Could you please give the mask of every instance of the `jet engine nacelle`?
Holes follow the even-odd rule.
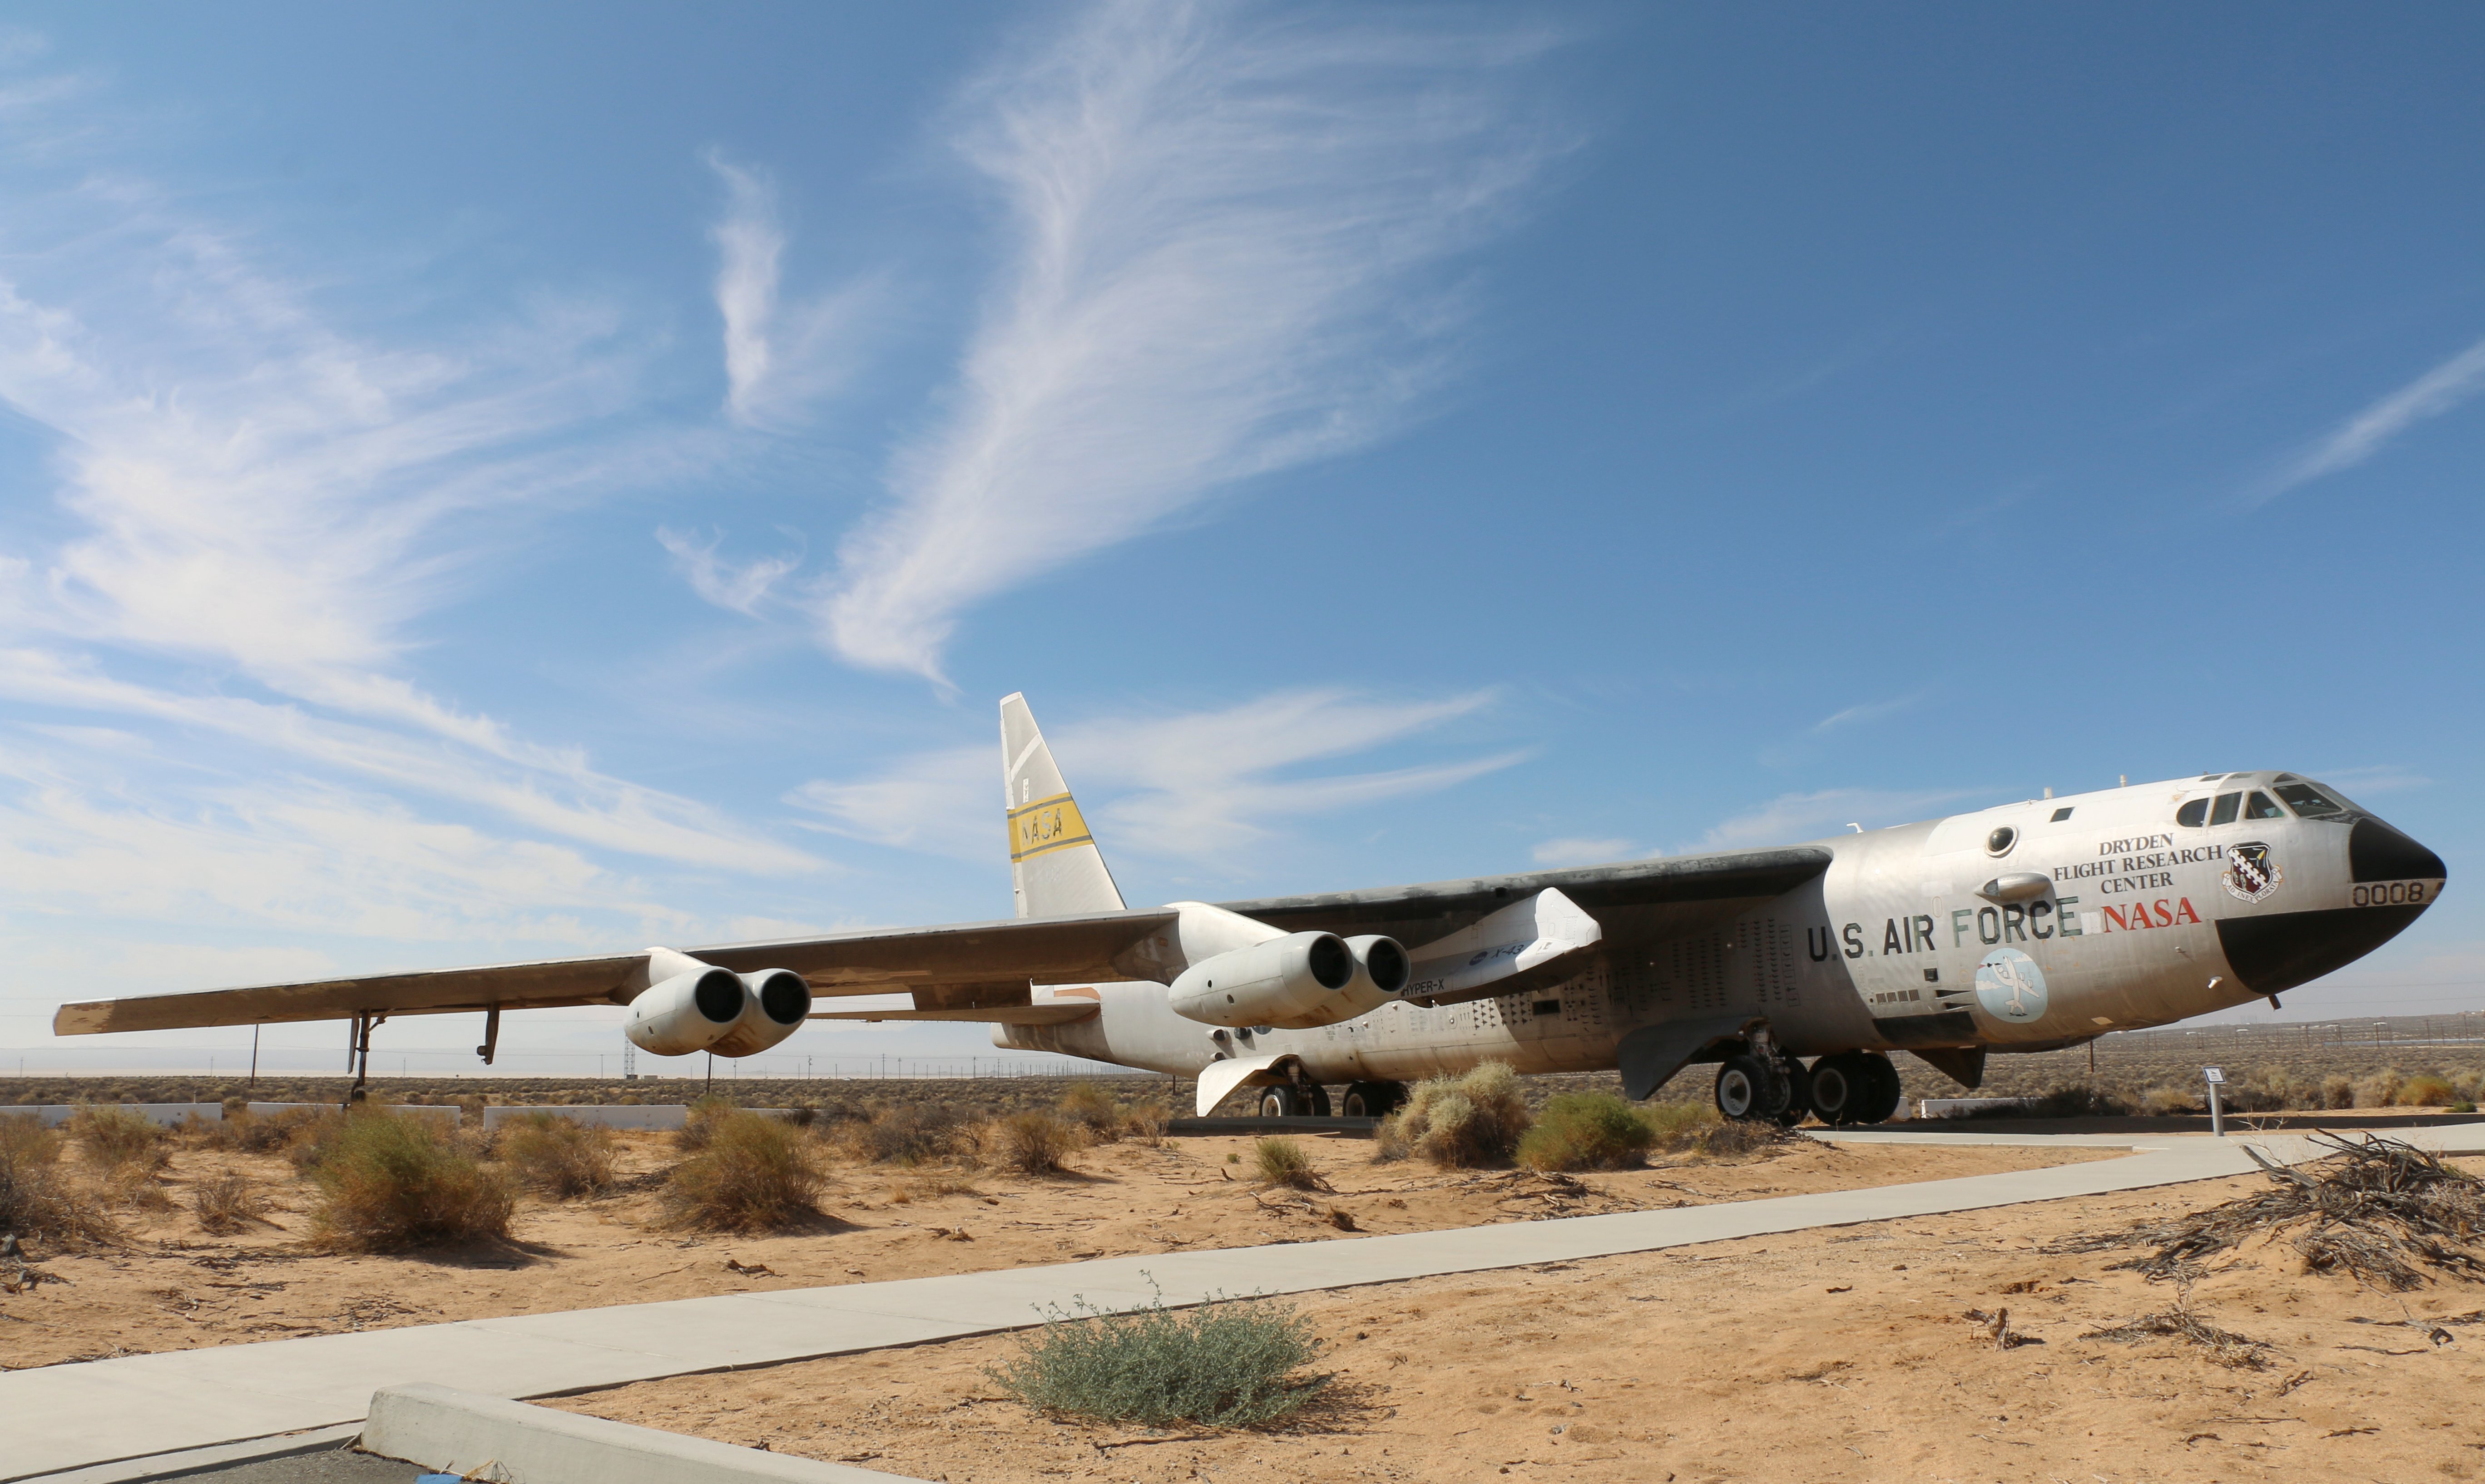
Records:
[[[738,1058],[765,1050],[786,1039],[808,1016],[812,999],[806,980],[788,970],[767,970],[746,975],[704,964],[668,948],[650,952],[649,974],[671,972],[631,1001],[623,1031],[633,1043],[656,1055],[682,1056],[703,1051]]]
[[[1301,932],[1272,938],[1219,953],[1188,967],[1170,985],[1170,1007],[1188,1019],[1224,1027],[1265,1026],[1305,1030],[1353,1019],[1386,1003],[1407,983],[1408,960],[1402,947],[1386,937],[1358,938],[1350,942],[1325,932]]]

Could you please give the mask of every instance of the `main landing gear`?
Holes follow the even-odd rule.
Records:
[[[1737,1120],[1773,1119],[1790,1127],[1812,1113],[1832,1126],[1883,1122],[1896,1112],[1901,1094],[1898,1074],[1886,1057],[1877,1053],[1849,1052],[1817,1058],[1809,1068],[1791,1056],[1746,1051],[1727,1056],[1720,1065],[1713,1093],[1721,1115]]]
[[[1263,1089],[1258,1104],[1258,1114],[1263,1117],[1329,1116],[1331,1112],[1330,1100],[1325,1087],[1316,1085],[1269,1086]]]
[[[1408,1091],[1404,1084],[1392,1081],[1359,1082],[1348,1086],[1342,1101],[1341,1112],[1349,1117],[1383,1117],[1405,1103]]]

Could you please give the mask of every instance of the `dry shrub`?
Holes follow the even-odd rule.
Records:
[[[2158,1116],[2193,1113],[2199,1111],[2199,1098],[2189,1087],[2159,1086],[2148,1088],[2141,1096],[2141,1110],[2145,1115]]]
[[[1516,1145],[1516,1158],[1519,1165],[1542,1171],[1626,1168],[1643,1165],[1656,1134],[1637,1109],[1613,1093],[1574,1092],[1554,1095]]]
[[[694,1101],[687,1109],[685,1125],[675,1135],[677,1147],[688,1153],[696,1153],[706,1148],[717,1126],[744,1112],[725,1098],[710,1096]]]
[[[523,1184],[542,1195],[559,1199],[598,1194],[614,1184],[615,1140],[608,1127],[586,1125],[569,1117],[535,1112],[500,1128],[501,1158]]]
[[[201,1229],[212,1234],[230,1234],[254,1224],[266,1224],[267,1200],[244,1175],[229,1173],[198,1183],[193,1189],[192,1208]]]
[[[103,1176],[103,1186],[109,1202],[141,1212],[159,1213],[175,1210],[176,1203],[157,1173],[159,1168],[140,1159],[116,1167]]]
[[[1739,1159],[1755,1154],[1775,1154],[1795,1146],[1811,1144],[1809,1138],[1771,1119],[1720,1119],[1705,1124],[1687,1127],[1668,1142],[1669,1152],[1684,1153],[1697,1160]]]
[[[2129,1115],[2134,1110],[2130,1104],[2112,1093],[2085,1086],[2067,1084],[2057,1086],[2038,1096],[2029,1111],[2029,1116],[2050,1118]]]
[[[1326,1189],[1326,1185],[1298,1142],[1292,1138],[1271,1137],[1258,1140],[1254,1145],[1253,1162],[1260,1183],[1270,1186],[1282,1186],[1307,1191]]]
[[[432,1127],[428,1118],[406,1118],[369,1109],[338,1118],[339,1129],[312,1168],[321,1195],[313,1215],[314,1233],[330,1245],[349,1250],[379,1250],[506,1236],[514,1206],[513,1189],[501,1172],[487,1168]]]
[[[2394,1101],[2400,1106],[2436,1108],[2447,1108],[2460,1100],[2456,1090],[2448,1081],[2439,1076],[2427,1074],[2409,1078],[2397,1090]]]
[[[668,1217],[675,1225],[712,1230],[748,1231],[780,1229],[816,1220],[826,1178],[814,1141],[802,1131],[774,1118],[735,1108],[709,1117],[702,1148],[671,1170],[663,1195]]]
[[[347,1117],[341,1111],[327,1108],[290,1110],[271,1121],[282,1132],[281,1152],[299,1173],[311,1177],[334,1149],[346,1129]]]
[[[2321,1107],[2330,1110],[2352,1109],[2355,1105],[2355,1079],[2344,1074],[2333,1073],[2322,1078],[2321,1085]]]
[[[1094,1083],[1082,1082],[1071,1086],[1059,1100],[1056,1111],[1061,1117],[1081,1127],[1092,1141],[1114,1142],[1123,1137],[1125,1120],[1123,1110],[1110,1094]]]
[[[136,1165],[148,1170],[161,1169],[170,1160],[169,1132],[142,1113],[113,1106],[87,1105],[76,1110],[68,1121],[67,1131],[76,1143],[83,1161],[99,1170],[112,1171]]]
[[[2206,1324],[2180,1304],[2174,1309],[2144,1315],[2125,1325],[2088,1332],[2078,1337],[2130,1343],[2156,1337],[2174,1338],[2200,1349],[2216,1363],[2231,1368],[2259,1370],[2267,1368],[2273,1349],[2268,1343]]]
[[[1125,1137],[1149,1147],[1161,1147],[1167,1136],[1172,1116],[1171,1109],[1161,1102],[1145,1101],[1132,1106],[1125,1114],[1123,1128]]]
[[[1472,1168],[1509,1160],[1531,1122],[1513,1068],[1501,1061],[1485,1061],[1459,1078],[1429,1078],[1410,1090],[1406,1102],[1379,1125],[1377,1157],[1386,1160],[1419,1155],[1440,1168]]]
[[[1067,1158],[1085,1144],[1080,1127],[1048,1112],[1024,1112],[1002,1116],[983,1125],[980,1140],[983,1157],[994,1166],[1023,1174],[1035,1175],[1060,1172]]]
[[[2358,1108],[2386,1108],[2393,1105],[2405,1080],[2395,1067],[2359,1079],[2355,1085],[2354,1106]]]
[[[98,1204],[69,1184],[59,1169],[61,1138],[33,1115],[0,1117],[0,1233],[10,1233],[66,1251],[118,1241],[118,1227]]]
[[[1703,1135],[1725,1121],[1710,1103],[1705,1102],[1653,1103],[1642,1105],[1638,1112],[1652,1133],[1653,1146],[1673,1153],[1693,1147]]]
[[[907,1104],[883,1109],[869,1120],[847,1125],[839,1137],[854,1157],[869,1163],[914,1166],[947,1159],[966,1151],[970,1136],[959,1114],[947,1106]]]

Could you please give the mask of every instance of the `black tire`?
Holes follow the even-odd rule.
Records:
[[[1308,1088],[1308,1105],[1304,1110],[1311,1117],[1331,1117],[1331,1103],[1327,1088],[1324,1086],[1314,1085]]]
[[[1816,1058],[1810,1070],[1810,1090],[1814,1113],[1827,1125],[1841,1128],[1860,1121],[1860,1110],[1866,1105],[1869,1089],[1868,1074],[1860,1064],[1861,1058],[1856,1053],[1841,1053]]]
[[[1876,1053],[1859,1053],[1856,1058],[1862,1066],[1867,1098],[1858,1110],[1857,1122],[1879,1123],[1887,1120],[1898,1111],[1902,1095],[1899,1074],[1887,1057]]]
[[[1786,1081],[1774,1067],[1747,1054],[1735,1054],[1723,1059],[1713,1089],[1716,1106],[1722,1116],[1735,1120],[1775,1118],[1786,1108],[1790,1091]]]
[[[1801,1061],[1791,1057],[1782,1055],[1778,1066],[1779,1073],[1789,1090],[1788,1102],[1775,1115],[1777,1121],[1789,1128],[1796,1127],[1815,1111],[1809,1071]]]
[[[1393,1082],[1358,1082],[1350,1086],[1344,1095],[1341,1106],[1344,1115],[1353,1117],[1385,1117],[1405,1100],[1404,1085]]]
[[[1292,1086],[1272,1086],[1262,1089],[1259,1100],[1259,1116],[1272,1118],[1294,1116],[1298,1111],[1297,1094]]]

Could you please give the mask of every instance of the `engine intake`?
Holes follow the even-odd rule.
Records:
[[[639,1047],[658,1055],[681,1056],[713,1049],[733,1031],[746,1013],[749,995],[741,976],[719,967],[705,966],[673,976],[655,984],[631,1001],[624,1034]]]
[[[1356,1018],[1388,1002],[1406,983],[1408,965],[1404,948],[1386,937],[1358,938],[1352,943],[1325,932],[1302,932],[1274,938],[1219,953],[1188,968],[1171,984],[1170,1004],[1177,1013],[1202,1023],[1229,1027],[1261,1026],[1301,1029],[1330,1025]]]
[[[745,991],[745,1003],[738,1020],[711,1049],[718,1056],[737,1058],[751,1055],[780,1043],[802,1025],[809,1013],[813,998],[804,977],[787,970],[769,970],[737,976]]]

